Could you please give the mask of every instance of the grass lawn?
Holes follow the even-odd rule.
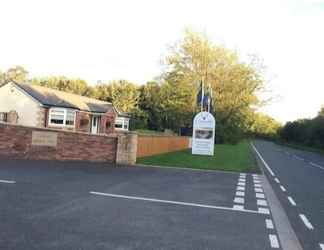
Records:
[[[256,165],[255,159],[251,148],[248,142],[246,141],[235,145],[222,144],[220,145],[215,145],[215,152],[214,156],[207,156],[191,155],[191,149],[158,155],[140,158],[136,160],[138,164],[161,166],[174,167],[179,167],[199,169],[220,170],[230,171],[245,172],[260,172]]]

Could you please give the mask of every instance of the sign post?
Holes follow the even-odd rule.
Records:
[[[201,155],[209,155],[213,156],[214,155],[215,133],[215,119],[211,113],[207,112],[200,112],[194,117],[193,126],[192,150],[192,154]]]

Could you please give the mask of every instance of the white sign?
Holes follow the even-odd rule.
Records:
[[[215,120],[212,114],[208,112],[199,112],[195,117],[193,123],[193,127],[192,150],[192,154],[203,155],[214,155],[214,151],[215,125]]]

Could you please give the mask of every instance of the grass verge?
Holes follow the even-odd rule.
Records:
[[[256,165],[254,155],[250,146],[248,142],[245,141],[235,145],[222,144],[220,145],[215,145],[215,152],[214,156],[209,156],[191,155],[191,149],[158,155],[140,158],[137,161],[138,164],[158,166],[174,167],[178,167],[198,169],[219,170],[227,171],[244,172],[260,172]]]

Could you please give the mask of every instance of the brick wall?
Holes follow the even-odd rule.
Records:
[[[138,135],[137,156],[138,158],[148,156],[160,154],[170,152],[177,151],[189,148],[189,137],[177,136],[151,135]]]
[[[110,135],[92,135],[84,133],[41,128],[28,127],[3,123],[0,123],[0,158],[28,159],[59,160],[76,160],[99,161],[115,162],[117,149],[117,137]],[[53,133],[57,139],[56,146],[38,146],[32,145],[32,137],[33,131],[48,133]]]

